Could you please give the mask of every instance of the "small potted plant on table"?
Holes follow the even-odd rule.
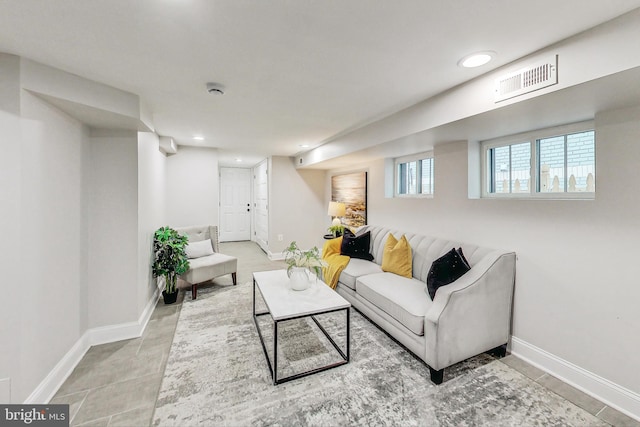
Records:
[[[284,251],[285,261],[288,264],[287,273],[291,281],[291,286],[293,290],[303,290],[309,287],[310,278],[308,274],[309,270],[313,270],[316,276],[320,276],[322,267],[328,266],[322,258],[318,248],[314,247],[306,251],[301,250],[294,240]]]
[[[155,257],[152,269],[154,277],[164,277],[165,281],[165,288],[162,292],[165,304],[171,304],[176,302],[178,292],[176,285],[178,276],[186,272],[189,268],[189,262],[185,250],[185,248],[188,243],[188,237],[181,235],[175,230],[167,226],[162,227],[155,231],[153,248]]]
[[[339,237],[343,235],[345,229],[345,225],[339,224],[341,225],[332,225],[328,227],[328,231],[335,237]]]

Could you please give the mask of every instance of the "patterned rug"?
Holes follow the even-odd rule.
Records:
[[[606,424],[490,356],[481,355],[445,370],[445,382],[438,387],[429,381],[429,368],[353,309],[351,320],[351,362],[346,365],[276,386],[272,381],[252,317],[252,282],[236,286],[214,286],[202,289],[195,301],[185,297],[155,410],[153,426],[337,426],[360,425],[437,426],[597,426]],[[313,322],[300,320],[284,323],[279,332],[279,352],[280,376],[339,360],[339,356]],[[319,319],[340,345],[344,345],[344,315],[326,315]],[[267,344],[273,338],[268,316],[261,316],[261,325]]]

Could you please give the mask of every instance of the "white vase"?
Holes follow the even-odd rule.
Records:
[[[307,289],[310,285],[310,279],[308,269],[303,267],[292,267],[289,273],[290,282],[292,290],[301,291]]]

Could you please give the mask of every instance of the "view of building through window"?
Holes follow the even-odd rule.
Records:
[[[396,189],[397,195],[428,195],[433,194],[434,182],[433,157],[427,157],[405,162],[397,162],[396,171],[397,169],[397,184]]]
[[[538,193],[595,193],[595,132],[590,130],[582,132],[543,138],[503,145],[491,146],[486,149],[486,169],[487,173],[486,192],[490,194],[518,194],[522,195]],[[534,175],[535,181],[531,180]]]
[[[578,133],[537,140],[540,166],[538,174],[539,192],[595,192],[595,136],[594,131]]]
[[[518,193],[522,192],[526,193],[530,193],[530,181],[531,173],[530,169],[531,149],[530,143],[526,143],[516,144],[499,147],[489,150],[490,160],[492,167],[492,192],[505,193]]]
[[[417,161],[412,161],[414,162],[400,163],[398,169],[398,194],[417,194],[417,178],[416,180],[417,172]]]
[[[421,160],[421,194],[433,194],[434,182],[433,158],[429,158]]]

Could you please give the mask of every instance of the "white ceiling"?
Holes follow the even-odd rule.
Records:
[[[424,152],[437,145],[450,142],[467,141],[480,141],[494,138],[498,135],[513,135],[533,129],[540,129],[592,120],[595,112],[633,107],[637,107],[640,96],[640,66],[635,68],[549,93],[544,96],[534,97],[513,104],[506,108],[499,108],[429,129],[391,141],[375,145],[338,157],[306,166],[312,169],[327,169],[344,168],[356,164],[364,164],[382,158],[392,158]]]
[[[173,137],[179,145],[219,147],[221,164],[236,164],[234,158],[243,158],[241,165],[252,165],[270,155],[293,155],[304,149],[299,146],[307,143],[312,148],[344,133],[388,115],[561,40],[639,7],[640,0],[492,0],[488,1],[468,0],[445,1],[429,0],[268,0],[0,0],[0,52],[13,53],[141,96],[152,112],[157,133]],[[498,53],[493,63],[474,69],[459,68],[456,62],[466,54],[489,49]],[[227,87],[224,96],[212,96],[206,92],[206,82],[215,81]],[[204,135],[204,142],[193,141],[193,135]]]

